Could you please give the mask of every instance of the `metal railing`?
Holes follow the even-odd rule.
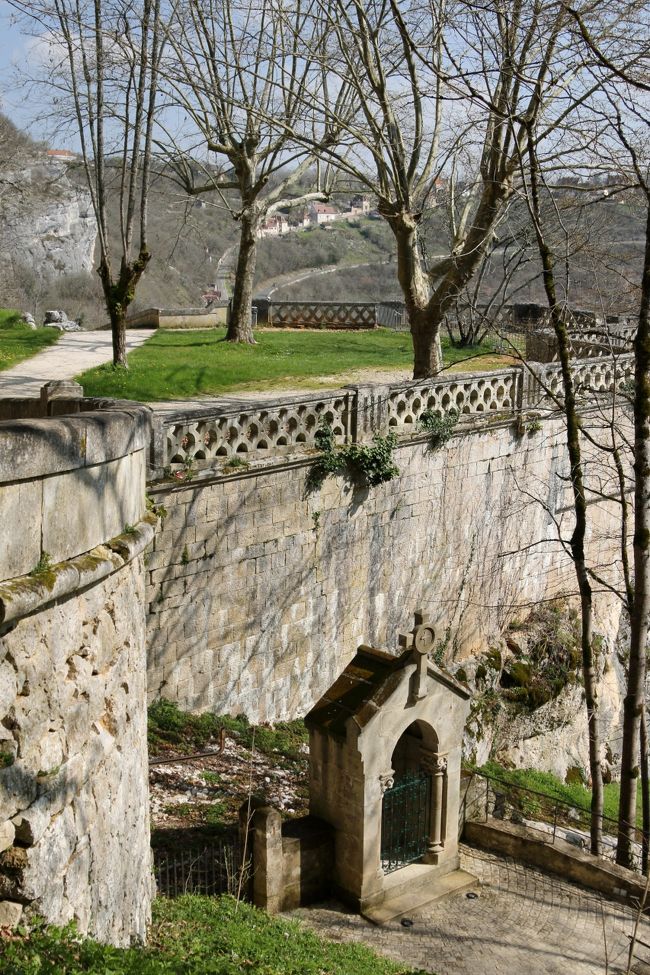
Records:
[[[524,826],[529,830],[539,833],[544,840],[553,844],[560,839],[586,852],[590,852],[590,811],[565,800],[510,783],[498,777],[472,770],[461,805],[461,825],[468,821],[485,822],[496,820]],[[615,862],[618,821],[606,816],[602,816],[602,849],[601,858]],[[643,837],[640,829],[634,823],[633,869],[641,871]]]
[[[250,866],[249,859],[244,860],[244,847],[238,834],[215,840],[206,841],[203,845],[174,848],[153,848],[154,873],[158,895],[173,897],[189,894],[198,894],[211,896],[226,893],[248,897]]]

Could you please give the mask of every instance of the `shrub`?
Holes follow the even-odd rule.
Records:
[[[427,410],[422,413],[418,421],[420,428],[429,433],[429,446],[433,449],[437,449],[444,445],[451,437],[460,415],[457,409],[451,409],[445,413],[433,410]]]
[[[397,437],[393,433],[385,437],[375,435],[371,444],[353,444],[336,447],[332,427],[326,426],[315,432],[315,444],[322,453],[312,466],[308,476],[307,485],[309,490],[318,489],[327,476],[340,473],[349,477],[357,486],[364,487],[368,486],[373,487],[390,480],[399,475],[399,470],[393,462],[392,453],[397,443]]]

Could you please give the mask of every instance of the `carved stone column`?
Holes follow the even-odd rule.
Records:
[[[430,838],[426,858],[430,862],[436,862],[444,850],[444,824],[443,820],[445,799],[445,790],[447,771],[447,758],[423,749],[421,762],[422,766],[432,777],[431,802]]]

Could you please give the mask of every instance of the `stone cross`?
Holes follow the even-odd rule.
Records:
[[[415,625],[411,632],[399,635],[399,644],[407,649],[413,647],[416,666],[412,695],[415,701],[425,697],[428,691],[428,655],[434,646],[435,638],[435,632],[433,626],[426,620],[422,611],[418,609],[415,613]]]

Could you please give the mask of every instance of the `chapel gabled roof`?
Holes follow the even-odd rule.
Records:
[[[345,738],[348,722],[352,721],[361,730],[379,710],[382,705],[392,694],[402,679],[404,666],[413,661],[413,650],[407,649],[397,656],[377,648],[363,645],[358,648],[356,655],[329,689],[314,706],[305,718],[307,727],[318,727],[335,737]],[[471,697],[471,691],[445,670],[428,661],[428,674],[464,699]]]

